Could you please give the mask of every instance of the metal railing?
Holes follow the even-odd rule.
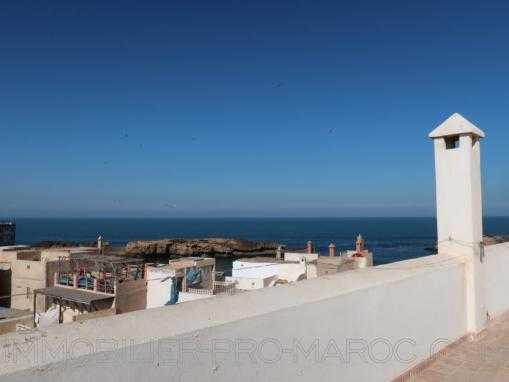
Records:
[[[205,295],[210,295],[227,294],[231,295],[235,294],[236,289],[235,288],[235,282],[230,282],[214,281],[213,289],[208,289],[188,288],[186,292],[190,293]]]

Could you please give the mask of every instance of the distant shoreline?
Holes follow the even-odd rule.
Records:
[[[436,221],[434,217],[374,218],[360,218],[168,218],[16,218],[17,228],[16,243],[21,244],[32,244],[46,240],[87,243],[94,242],[100,234],[113,246],[125,246],[129,241],[142,240],[159,240],[165,238],[201,239],[214,237],[241,238],[253,241],[269,241],[283,244],[290,248],[304,248],[307,241],[311,240],[319,253],[326,254],[328,245],[332,242],[336,245],[338,252],[353,248],[356,235],[360,233],[365,238],[367,247],[373,251],[375,264],[382,264],[429,255],[436,241]],[[484,232],[493,235],[509,235],[509,217],[486,217],[484,223]]]

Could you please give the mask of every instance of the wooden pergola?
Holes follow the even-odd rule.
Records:
[[[36,328],[36,321],[37,296],[38,294],[43,295],[51,299],[53,303],[57,303],[59,306],[59,323],[63,323],[63,315],[62,306],[66,306],[80,311],[81,312],[87,311],[88,312],[93,312],[99,310],[96,303],[100,301],[111,300],[112,302],[115,296],[102,293],[98,293],[80,289],[60,287],[47,287],[49,288],[38,289],[34,290],[33,314],[34,326]]]

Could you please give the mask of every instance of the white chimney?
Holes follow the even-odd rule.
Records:
[[[433,131],[429,136],[434,142],[435,158],[438,255],[461,255],[466,257],[466,270],[465,277],[467,289],[466,297],[467,315],[467,324],[470,331],[477,332],[484,327],[486,320],[485,300],[482,289],[485,270],[484,259],[482,216],[481,174],[480,159],[480,140],[485,137],[485,133],[459,114],[455,113]]]

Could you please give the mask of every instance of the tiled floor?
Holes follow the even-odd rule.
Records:
[[[463,382],[470,381],[502,381],[509,382],[509,316],[507,316],[493,323],[474,341],[464,341],[446,351],[445,354],[439,357],[428,365],[414,377],[409,380],[413,381],[425,382],[444,381],[459,381]]]

